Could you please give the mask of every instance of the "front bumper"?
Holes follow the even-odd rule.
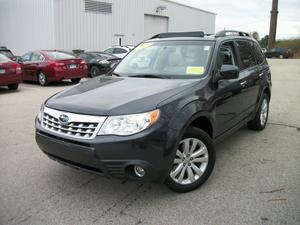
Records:
[[[51,133],[42,127],[36,121],[36,142],[42,151],[51,158],[61,163],[77,168],[109,177],[116,177],[136,180],[159,181],[164,181],[168,174],[171,168],[174,155],[174,145],[167,146],[167,137],[163,127],[159,126],[154,126],[138,134],[126,137],[110,136],[97,136],[91,140],[83,140],[74,138],[64,137],[57,134]],[[137,177],[132,170],[134,165],[142,166],[146,172],[145,176],[142,178]]]

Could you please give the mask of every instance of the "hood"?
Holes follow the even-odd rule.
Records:
[[[193,85],[197,80],[192,79],[187,80],[183,79],[166,79],[144,78],[116,77],[97,77],[77,85],[58,94],[51,98],[46,102],[46,106],[55,109],[68,112],[72,112],[81,114],[98,115],[119,115],[136,113],[149,111],[155,109],[159,103],[174,95],[175,95]]]

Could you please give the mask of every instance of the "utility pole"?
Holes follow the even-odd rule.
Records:
[[[278,10],[278,0],[273,0],[272,3],[271,17],[270,24],[269,36],[268,45],[268,49],[271,49],[275,47],[276,35],[277,22]]]

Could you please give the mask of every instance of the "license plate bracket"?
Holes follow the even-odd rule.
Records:
[[[77,65],[75,64],[70,64],[69,67],[69,69],[76,69],[77,67]]]

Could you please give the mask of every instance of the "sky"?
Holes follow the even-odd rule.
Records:
[[[269,33],[270,13],[272,6],[272,0],[229,0],[205,0],[173,0],[173,1],[192,6],[205,10],[213,12],[217,14],[216,19],[216,32],[225,28],[230,29],[239,30],[247,32],[257,31],[262,38]],[[278,17],[277,32],[276,39],[283,39],[300,37],[300,0],[279,0],[278,12],[279,11]]]

